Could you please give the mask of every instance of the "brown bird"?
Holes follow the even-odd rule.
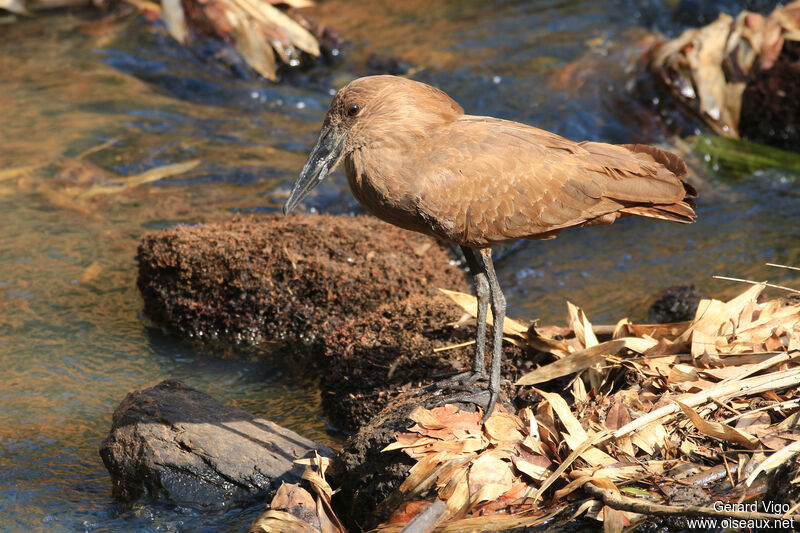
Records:
[[[674,154],[646,145],[615,145],[593,142],[575,142],[524,124],[488,117],[466,115],[460,105],[445,93],[429,85],[394,76],[373,76],[357,79],[339,91],[333,99],[316,142],[285,205],[284,212],[288,213],[343,160],[349,185],[356,199],[373,215],[399,227],[427,234],[461,246],[473,278],[478,305],[477,340],[472,374],[458,376],[457,382],[471,392],[450,398],[475,403],[484,407],[483,422],[488,418],[497,400],[500,386],[501,349],[505,301],[492,264],[491,245],[518,238],[537,240],[553,238],[565,228],[610,224],[623,216],[638,215],[685,223],[693,222],[695,189],[681,179],[687,174],[684,162]],[[474,380],[487,378],[484,363],[487,311],[490,304],[493,317],[492,355],[487,390],[469,389]]]

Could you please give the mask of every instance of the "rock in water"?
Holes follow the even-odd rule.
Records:
[[[649,320],[655,323],[668,323],[686,321],[692,320],[695,316],[700,301],[703,297],[695,285],[676,285],[666,288],[663,292],[648,310],[648,316]]]
[[[297,458],[312,456],[315,450],[321,455],[332,456],[330,449],[269,421],[257,417],[240,409],[224,405],[209,395],[189,387],[177,380],[166,380],[151,388],[128,394],[114,413],[111,431],[100,448],[100,454],[111,476],[113,497],[124,502],[132,502],[144,496],[209,508],[222,508],[262,495],[279,486],[282,481],[299,482],[304,468],[292,462]]]
[[[339,321],[371,311],[388,302],[405,298],[412,294],[435,292],[438,287],[466,290],[464,275],[451,263],[447,251],[432,238],[396,228],[373,218],[363,216],[294,215],[266,218],[241,218],[226,223],[179,227],[146,235],[140,244],[137,256],[139,267],[138,285],[144,299],[145,313],[157,323],[184,336],[249,344],[265,341],[286,341],[296,353],[311,344],[320,331]]]

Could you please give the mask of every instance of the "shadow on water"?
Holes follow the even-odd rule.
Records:
[[[180,341],[147,325],[135,287],[135,249],[144,232],[183,223],[223,220],[235,213],[277,211],[314,140],[333,90],[369,70],[374,52],[418,68],[413,77],[438,85],[471,112],[527,122],[576,139],[659,143],[686,156],[701,194],[698,223],[688,227],[631,218],[609,227],[566,232],[553,242],[521,242],[506,249],[497,266],[514,317],[561,323],[567,298],[583,307],[596,323],[643,317],[654,294],[672,283],[694,283],[709,294],[726,298],[743,288],[709,279],[718,274],[790,284],[786,273],[769,271],[764,262],[800,265],[800,198],[791,183],[798,176],[777,169],[731,182],[717,179],[718,170],[670,132],[695,133],[696,123],[673,124],[636,90],[629,65],[660,32],[672,35],[721,9],[734,13],[746,5],[768,11],[776,2],[656,0],[493,2],[378,2],[329,0],[312,9],[312,16],[335,27],[354,44],[337,66],[292,77],[282,86],[259,81],[235,64],[213,62],[214,46],[204,42],[188,52],[139,19],[102,31],[88,30],[89,14],[34,18],[1,27],[0,50],[1,173],[0,184],[0,222],[5,231],[0,246],[0,453],[0,531],[241,531],[258,515],[260,505],[215,514],[145,501],[124,512],[110,500],[110,480],[96,452],[110,425],[110,414],[127,392],[172,377],[311,438],[336,445],[321,414],[315,376],[292,371],[267,348],[218,352]],[[194,159],[202,162],[191,172],[148,185],[87,200],[80,195],[92,182]],[[340,173],[325,182],[305,204],[307,208],[339,213],[360,212]]]

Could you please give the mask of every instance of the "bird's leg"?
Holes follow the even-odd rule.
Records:
[[[482,268],[473,248],[462,246],[461,248],[466,260],[473,279],[478,307],[477,312],[477,331],[473,365],[471,371],[461,372],[450,376],[436,383],[436,387],[467,386],[467,390],[474,390],[469,385],[475,381],[488,378],[485,368],[485,352],[488,306],[489,302],[489,286],[486,273]]]
[[[499,396],[502,355],[503,325],[505,316],[506,302],[498,281],[492,262],[490,247],[479,250],[478,257],[481,269],[486,273],[488,281],[493,319],[492,355],[489,379],[489,390],[490,396],[481,423],[485,422],[490,416]]]
[[[476,343],[473,367],[473,377],[478,379],[487,377],[485,369],[485,348],[487,321],[487,314],[490,294],[488,281],[486,272],[482,269],[473,249],[468,247],[462,246],[462,250],[470,270],[472,274],[477,302],[477,328]]]
[[[452,396],[443,398],[440,403],[453,403],[458,402],[474,404],[484,408],[484,413],[480,421],[482,425],[491,414],[499,396],[501,373],[503,328],[506,306],[505,300],[494,270],[491,257],[491,249],[485,248],[476,253],[470,250],[472,257],[475,261],[475,268],[472,272],[479,272],[488,285],[489,298],[493,316],[492,356],[490,369],[488,390],[484,389],[478,389],[468,381],[460,387],[465,392]],[[486,324],[486,305],[483,305],[483,327],[479,319],[478,342],[485,340]],[[483,349],[476,347],[476,369],[483,370]],[[476,275],[476,293],[479,286],[478,275]],[[478,353],[481,353],[481,362],[477,361]],[[444,382],[440,385],[454,385],[449,382]],[[479,298],[479,316],[481,307]]]

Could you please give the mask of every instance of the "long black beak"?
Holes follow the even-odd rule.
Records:
[[[310,193],[313,188],[319,184],[338,163],[342,155],[347,136],[345,131],[340,132],[338,128],[323,126],[318,138],[283,208],[284,214],[288,214]]]

